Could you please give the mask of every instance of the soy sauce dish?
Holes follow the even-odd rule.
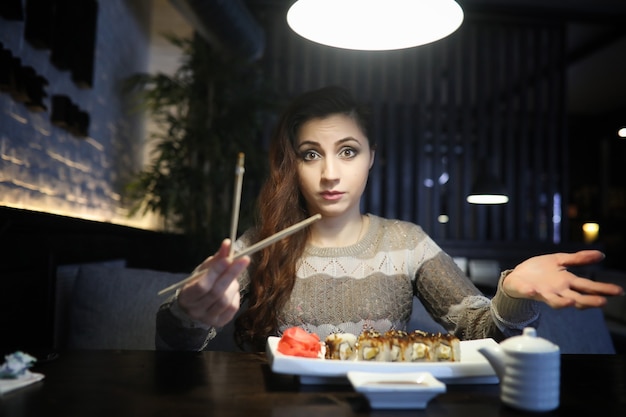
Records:
[[[355,371],[348,371],[347,376],[354,390],[366,396],[372,409],[424,409],[432,398],[446,391],[446,385],[427,372],[399,373],[382,373]]]

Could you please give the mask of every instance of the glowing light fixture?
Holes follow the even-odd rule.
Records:
[[[600,227],[598,223],[592,222],[584,223],[582,227],[583,232],[584,242],[588,244],[593,243],[598,237]]]
[[[623,127],[618,130],[618,136],[622,138],[626,138],[626,127]]]
[[[287,21],[292,30],[305,38],[318,43],[339,48],[359,50],[391,50],[408,48],[430,43],[446,37],[458,29],[462,23],[464,16],[462,8],[453,0],[298,0],[288,10]]]
[[[465,200],[472,204],[504,204],[509,201],[509,197],[507,196],[505,188],[499,180],[494,175],[486,173],[483,173],[476,181],[473,186],[470,193]]]

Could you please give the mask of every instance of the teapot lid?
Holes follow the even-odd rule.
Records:
[[[522,335],[509,338],[500,343],[501,347],[506,350],[511,351],[530,353],[543,353],[558,352],[559,348],[558,346],[546,339],[537,336],[536,328],[526,327],[523,331]]]

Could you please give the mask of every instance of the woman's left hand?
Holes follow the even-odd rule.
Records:
[[[596,250],[584,250],[574,253],[557,253],[532,257],[521,263],[505,277],[502,284],[504,292],[511,297],[531,299],[544,302],[553,308],[560,308],[572,306],[581,309],[593,307],[600,307],[606,304],[606,296],[624,295],[624,289],[614,284],[600,282],[578,276],[568,271],[566,267],[597,263],[604,259],[604,254]]]

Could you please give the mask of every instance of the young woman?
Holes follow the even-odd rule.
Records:
[[[334,332],[349,332],[357,335],[365,328],[382,332],[391,329],[404,329],[409,321],[414,296],[418,296],[432,317],[460,339],[491,337],[498,340],[520,333],[524,327],[535,324],[538,319],[538,302],[544,302],[555,308],[574,306],[580,308],[603,306],[606,296],[622,294],[621,287],[578,277],[567,271],[566,267],[602,261],[604,255],[597,251],[583,251],[572,254],[559,253],[530,258],[512,270],[502,273],[496,294],[491,300],[481,294],[446,254],[416,224],[360,213],[360,202],[375,155],[375,145],[368,134],[366,114],[345,89],[329,87],[304,94],[295,100],[283,115],[274,134],[270,150],[270,173],[258,199],[258,228],[246,231],[234,244],[237,251],[317,213],[322,214],[322,219],[303,230],[253,255],[234,260],[228,257],[231,241],[225,240],[216,254],[208,258],[196,269],[206,271],[199,279],[185,286],[163,305],[157,315],[157,349],[200,350],[206,348],[218,329],[232,320],[245,298],[249,307],[236,319],[236,336],[240,345],[263,350],[267,336],[278,335],[288,327],[299,326],[324,338]]]

